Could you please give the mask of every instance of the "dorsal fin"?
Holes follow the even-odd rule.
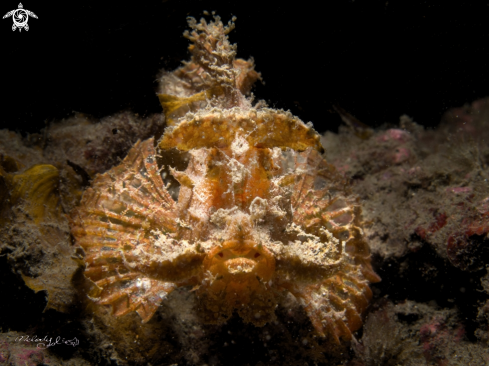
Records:
[[[213,105],[223,108],[231,108],[237,106],[242,106],[251,104],[246,97],[255,81],[260,78],[260,74],[255,71],[253,58],[247,61],[235,58],[237,47],[229,42],[228,34],[234,27],[235,16],[225,27],[218,16],[214,16],[214,21],[208,22],[203,17],[198,24],[194,18],[189,17],[188,22],[192,30],[184,32],[184,36],[193,43],[188,47],[192,55],[191,60],[171,73],[162,76],[158,95],[166,116],[168,125],[172,125],[187,112],[195,112],[202,107],[201,102],[206,106],[205,100],[214,100]]]
[[[251,99],[245,98],[252,85],[260,76],[254,69],[254,63],[252,59],[248,61],[236,59],[236,46],[230,43],[227,35],[234,27],[234,17],[225,27],[219,16],[214,16],[214,21],[209,22],[202,18],[199,23],[193,18],[188,18],[189,26],[193,29],[183,34],[193,43],[188,47],[193,57],[180,68],[171,73],[162,75],[159,98],[165,113],[168,128],[158,144],[162,150],[176,148],[184,152],[195,148],[212,147],[226,148],[230,146],[237,134],[243,136],[250,146],[261,148],[289,148],[302,151],[310,147],[323,152],[319,136],[312,126],[304,124],[300,119],[285,111],[266,108],[252,108]]]

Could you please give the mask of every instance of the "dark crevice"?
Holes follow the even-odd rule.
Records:
[[[8,260],[6,255],[0,257],[0,287],[5,300],[0,302],[0,314],[5,315],[0,317],[0,329],[3,331],[15,331],[24,332],[41,317],[46,304],[45,292],[41,291],[37,293],[27,287],[21,277],[11,271],[11,265]]]
[[[487,299],[487,295],[483,290],[479,279],[487,273],[485,269],[469,272],[454,267],[451,263],[437,255],[430,245],[423,243],[419,250],[408,254],[403,258],[401,263],[395,260],[390,260],[383,263],[377,269],[377,273],[381,276],[382,281],[371,286],[375,289],[376,298],[387,296],[392,302],[401,302],[408,300],[424,303],[435,302],[440,308],[457,308],[460,320],[465,324],[466,334],[469,340],[474,342],[477,340],[474,333],[478,326],[477,320],[478,304]],[[416,319],[399,319],[408,323]]]

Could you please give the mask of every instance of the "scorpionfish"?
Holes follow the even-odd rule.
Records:
[[[226,27],[216,15],[212,21],[189,19],[191,30],[183,35],[190,40],[191,60],[175,71],[162,76],[159,98],[165,114],[167,126],[158,142],[153,138],[135,144],[121,163],[95,178],[70,218],[72,234],[84,254],[85,276],[95,284],[90,296],[99,306],[111,306],[115,317],[136,311],[146,323],[173,289],[184,286],[196,296],[199,314],[205,323],[223,323],[236,312],[246,322],[261,326],[275,319],[275,309],[290,293],[301,304],[319,335],[347,340],[362,326],[362,316],[372,296],[369,284],[380,280],[372,269],[369,246],[362,229],[361,208],[346,179],[322,157],[320,134],[287,111],[268,108],[264,102],[252,103],[252,97],[247,97],[254,82],[262,76],[254,70],[253,60],[236,59],[236,45],[230,44],[227,34],[234,28],[234,17]],[[178,199],[174,200],[164,179],[164,166],[179,184]],[[186,154],[187,167],[177,171],[164,157]]]

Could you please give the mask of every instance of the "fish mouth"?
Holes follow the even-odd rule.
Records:
[[[272,278],[275,270],[275,260],[272,253],[267,249],[257,244],[253,241],[243,240],[244,241],[235,240],[231,240],[221,244],[210,251],[204,260],[203,265],[204,269],[203,273],[209,273],[222,283],[228,284],[232,282],[243,283],[256,281],[258,278],[266,282]]]
[[[232,274],[236,275],[243,274],[248,274],[253,272],[256,266],[257,262],[248,258],[246,258],[240,257],[242,258],[236,258],[227,260],[225,264],[229,273]]]

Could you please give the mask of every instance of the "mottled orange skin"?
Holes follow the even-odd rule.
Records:
[[[188,177],[199,182],[198,186],[181,186],[178,204],[181,219],[188,223],[191,228],[181,227],[177,237],[188,240],[208,240],[215,231],[215,225],[209,224],[207,215],[197,217],[191,213],[197,211],[207,213],[215,212],[220,209],[236,209],[248,214],[251,203],[256,197],[265,198],[270,197],[270,180],[279,170],[272,161],[270,149],[250,148],[244,153],[238,156],[229,147],[204,149],[199,155],[207,158],[200,160],[192,157],[185,174],[174,174],[182,180]],[[203,299],[204,317],[207,321],[221,321],[230,317],[234,309],[240,309],[244,306],[249,310],[254,308],[254,301],[266,298],[272,298],[273,292],[267,284],[275,274],[275,260],[273,254],[261,244],[257,242],[251,234],[254,226],[248,215],[232,218],[226,223],[227,231],[222,240],[225,240],[207,253],[202,263],[202,268],[197,295]],[[247,174],[238,182],[233,182],[233,171],[240,164],[246,168]],[[257,309],[252,314],[260,317],[263,324],[271,318],[259,315],[261,310]],[[200,197],[208,192],[212,192],[204,202],[193,197]],[[275,301],[270,301],[269,317],[275,307]],[[237,267],[245,268],[245,271],[236,272]],[[217,307],[220,311],[205,311]]]
[[[275,318],[275,310],[289,292],[303,306],[319,336],[329,336],[337,342],[351,339],[352,333],[361,327],[361,317],[372,295],[369,284],[380,280],[372,269],[368,244],[362,230],[361,209],[346,180],[321,155],[320,137],[313,129],[288,112],[253,105],[242,93],[258,77],[251,62],[234,59],[235,49],[226,39],[228,30],[217,17],[215,22],[189,23],[195,31],[186,35],[192,42],[193,61],[166,77],[163,92],[174,93],[159,95],[169,126],[157,144],[158,154],[153,139],[137,143],[120,165],[95,178],[84,194],[79,207],[71,214],[71,229],[77,244],[85,253],[85,276],[96,285],[90,296],[98,305],[111,305],[117,317],[136,310],[145,323],[151,318],[167,295],[176,287],[186,287],[197,295],[197,310],[205,322],[223,323],[237,312],[243,320],[261,326]],[[180,184],[177,203],[168,193],[156,162],[158,155],[163,161],[176,151],[189,153],[186,170],[178,171],[170,167],[170,172]]]
[[[275,271],[275,260],[273,256],[267,249],[253,241],[241,239],[224,242],[222,246],[214,248],[206,257],[203,262],[205,273],[219,280],[213,281],[199,289],[199,295],[211,300],[207,306],[212,307],[222,302],[230,309],[239,309],[245,306],[247,310],[252,308],[256,299],[265,298],[270,290],[266,283],[272,279]],[[225,314],[215,312],[216,318],[208,317],[207,321],[217,320]],[[239,267],[247,269],[245,271],[236,271]],[[264,323],[269,319],[263,319]]]
[[[199,205],[201,210],[208,212],[212,210],[238,208],[247,212],[251,203],[256,197],[264,198],[269,197],[270,179],[273,175],[273,163],[270,158],[270,150],[253,148],[241,156],[233,158],[229,148],[225,149],[211,148],[208,152],[204,163],[207,169],[203,175],[198,177],[201,182],[199,187],[181,187],[179,199],[179,207],[182,218],[190,223],[199,224],[201,220],[197,218],[193,218],[191,214],[185,214],[194,205]],[[232,159],[248,168],[249,174],[238,183],[232,182],[232,168],[228,163]],[[194,230],[185,234],[185,229],[182,229],[182,238],[188,239],[193,238],[205,239],[208,232]],[[206,194],[206,192],[213,192],[205,201],[196,203],[191,197]],[[188,170],[196,175],[193,165],[195,160],[191,159]],[[175,174],[178,179],[182,180],[182,175]],[[255,159],[256,164],[249,164]]]

